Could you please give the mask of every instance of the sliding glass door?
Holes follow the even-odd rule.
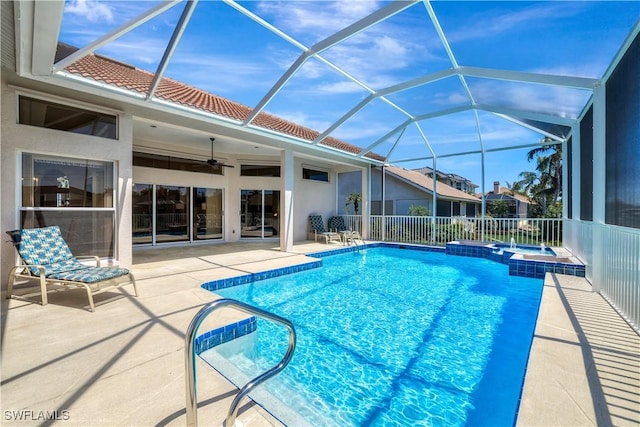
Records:
[[[155,236],[157,242],[173,242],[189,240],[188,228],[190,199],[189,194],[188,187],[156,185],[156,231]]]
[[[134,244],[158,244],[174,242],[189,242],[206,240],[223,239],[223,196],[222,189],[215,189],[195,187],[173,186],[154,184],[133,184],[133,207],[132,230]]]
[[[222,189],[193,188],[193,197],[194,205],[193,210],[194,214],[193,221],[193,240],[218,239],[223,239],[223,200]]]
[[[241,195],[240,199],[241,203],[240,209],[241,223],[241,238],[250,238],[257,239],[274,238],[279,236],[279,220],[280,192],[273,190],[241,190]]]

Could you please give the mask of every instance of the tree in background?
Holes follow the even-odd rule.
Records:
[[[432,214],[431,213],[428,207],[421,205],[410,205],[408,211],[409,215],[412,216],[429,216]]]
[[[562,144],[554,144],[538,147],[528,152],[527,157],[529,161],[536,159],[537,164],[535,172],[527,171],[521,172],[518,176],[522,179],[514,183],[513,188],[516,192],[521,192],[527,195],[533,203],[532,204],[529,212],[531,217],[558,217],[558,212],[562,213],[562,205],[561,201],[562,193]]]
[[[355,192],[351,192],[346,198],[345,209],[349,214],[349,208],[352,204],[354,209],[355,215],[358,215],[359,204],[361,201],[361,197],[360,193]]]
[[[486,207],[488,215],[494,218],[505,218],[512,214],[513,208],[512,210],[512,205],[505,200],[493,200],[488,202]]]

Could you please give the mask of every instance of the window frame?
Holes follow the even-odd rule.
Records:
[[[317,167],[316,166],[308,165],[303,164],[301,169],[302,173],[302,180],[307,181],[318,182],[327,184],[331,183],[331,174],[329,169]],[[326,174],[326,180],[316,179],[309,177],[305,177],[305,171],[313,171],[313,172]]]
[[[65,132],[77,135],[93,137],[107,139],[113,141],[120,141],[120,121],[121,111],[96,106],[85,102],[77,101],[29,90],[22,88],[16,89],[15,107],[16,115],[15,119],[18,126],[31,126],[52,131],[56,131]],[[80,133],[62,129],[52,128],[25,123],[21,123],[20,102],[23,97],[44,103],[57,105],[96,114],[103,115],[113,116],[115,120],[115,134],[114,138],[84,133]]]

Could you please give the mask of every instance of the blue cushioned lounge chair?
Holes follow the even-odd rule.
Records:
[[[334,231],[339,233],[341,237],[344,244],[348,245],[352,243],[357,244],[357,240],[360,240],[364,245],[364,241],[361,236],[359,232],[347,228],[344,217],[340,216],[334,216],[329,218],[328,222],[328,226],[330,231]]]
[[[127,268],[109,267],[100,267],[100,261],[98,257],[85,257],[95,261],[95,267],[81,263],[81,258],[74,257],[62,236],[58,226],[7,231],[21,258],[21,264],[12,268],[9,274],[7,297],[11,299],[15,278],[39,279],[43,305],[48,304],[47,293],[47,285],[56,284],[81,288],[85,289],[89,298],[90,312],[95,310],[93,295],[131,283],[134,289],[134,294],[138,296],[134,275]]]
[[[324,228],[324,224],[321,215],[310,215],[309,220],[310,226],[312,231],[309,233],[309,239],[312,235],[314,240],[316,243],[319,236],[326,241],[324,243],[335,242],[342,243],[341,236],[337,233],[328,231]]]

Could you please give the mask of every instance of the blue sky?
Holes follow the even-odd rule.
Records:
[[[468,66],[600,79],[640,15],[640,2],[465,2],[442,1],[430,3],[459,66]],[[279,36],[222,1],[200,1],[167,69],[165,75],[253,108],[302,52],[301,47],[309,47],[390,3],[367,1],[252,1],[236,3],[242,8],[281,31]],[[314,58],[307,61],[267,105],[265,111],[323,132],[370,93],[336,70],[335,66],[375,91],[452,67],[449,57],[429,17],[428,8],[421,2],[321,53],[322,61]],[[441,171],[457,173],[481,184],[480,154],[447,158],[447,154],[480,150],[480,143],[489,150],[509,145],[533,144],[545,136],[517,125],[492,113],[480,111],[477,118],[471,110],[455,114],[419,122],[419,127],[411,125],[402,135],[394,134],[373,150],[386,155],[401,136],[390,157],[391,162],[407,168],[431,166],[431,161],[401,161],[430,156],[424,137],[439,157],[436,167]],[[466,81],[476,103],[536,112],[547,112],[562,117],[576,117],[590,95],[589,91],[468,77]],[[60,40],[81,48],[157,4],[150,1],[121,1],[73,0],[66,3]],[[154,72],[183,8],[183,2],[98,50],[97,52]],[[334,131],[331,135],[360,147],[368,147],[408,118],[383,100],[375,100]],[[451,77],[387,96],[387,100],[413,116],[470,103],[459,78]],[[493,181],[514,182],[522,170],[534,170],[535,162],[526,162],[526,149],[486,153],[485,184],[488,191]]]

